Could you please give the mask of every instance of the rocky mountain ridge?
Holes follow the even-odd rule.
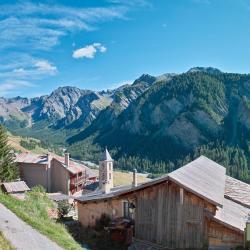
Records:
[[[116,89],[105,91],[100,91],[84,90],[70,86],[60,87],[48,95],[32,98],[24,98],[20,97],[10,98],[9,99],[1,97],[0,100],[0,122],[7,126],[13,132],[21,133],[22,134],[29,135],[28,129],[35,131],[42,126],[54,130],[65,130],[69,129],[80,130],[88,126],[92,121],[96,119],[101,111],[107,108],[113,109],[115,107],[120,110],[124,110],[127,106],[150,86],[156,78],[149,75],[143,75],[130,85],[128,84],[121,86]]]
[[[18,97],[9,99],[0,98],[0,119],[12,131],[18,134],[31,136],[48,141],[60,138],[59,144],[67,144],[73,153],[81,149],[82,145],[97,145],[101,147],[108,146],[116,152],[117,157],[125,153],[129,155],[146,155],[152,159],[171,160],[194,151],[198,147],[219,140],[245,149],[249,147],[250,115],[250,75],[242,74],[224,73],[217,69],[210,67],[205,68],[197,67],[181,74],[166,74],[156,77],[144,74],[129,85],[125,85],[113,90],[96,92],[89,90],[83,90],[73,87],[60,87],[49,95],[31,99]],[[74,155],[79,158],[85,157],[82,151]]]
[[[118,158],[124,154],[143,157],[146,156],[152,159],[169,161],[173,161],[195,151],[197,147],[218,141],[229,146],[244,148],[249,156],[250,134],[250,75],[246,74],[242,74],[224,73],[216,69],[210,68],[195,68],[183,74],[174,75],[170,78],[157,81],[150,87],[130,103],[128,107],[120,112],[112,122],[102,122],[103,120],[107,121],[105,116],[101,117],[104,112],[103,110],[100,114],[87,129],[72,137],[68,140],[71,145],[72,152],[77,151],[76,147],[80,147],[91,140],[92,144],[103,146],[107,145],[116,152]]]

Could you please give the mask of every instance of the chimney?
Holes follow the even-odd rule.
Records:
[[[46,155],[48,164],[49,165],[50,165],[51,158],[50,155],[49,151]],[[47,166],[49,167],[51,166],[49,166]]]
[[[46,156],[47,156],[47,191],[50,192],[51,192],[51,156],[49,152],[48,152]]]
[[[133,179],[132,186],[135,187],[137,186],[137,171],[138,170],[134,169],[133,174]]]
[[[68,168],[69,166],[69,153],[65,153],[65,164]]]

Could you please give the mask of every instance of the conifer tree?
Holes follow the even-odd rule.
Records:
[[[14,162],[15,157],[10,146],[8,144],[8,137],[5,129],[1,124],[0,127],[0,182],[16,180],[14,179],[18,178],[18,170],[16,165]]]

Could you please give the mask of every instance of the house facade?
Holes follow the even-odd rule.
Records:
[[[67,152],[64,157],[53,154],[41,155],[29,153],[22,153],[16,156],[16,161],[20,171],[20,175],[21,179],[25,181],[29,187],[40,185],[44,187],[47,192],[62,192],[63,194],[70,195],[80,193],[83,187],[85,182],[90,179],[96,179],[97,177],[93,171],[84,165],[80,163],[74,161],[70,159]]]
[[[106,192],[100,190],[90,194],[77,198],[78,206],[78,217],[81,224],[85,226],[94,226],[96,221],[103,213],[107,214],[114,220],[120,217],[133,219],[134,225],[134,245],[135,249],[163,249],[231,249],[244,245],[244,229],[250,213],[249,199],[246,194],[243,200],[241,189],[250,192],[250,186],[226,175],[226,169],[208,158],[202,156],[194,161],[171,173],[162,177],[143,184],[116,187],[105,193]]]

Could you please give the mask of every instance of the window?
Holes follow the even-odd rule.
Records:
[[[109,173],[109,178],[111,181],[112,178],[111,173]]]
[[[112,163],[109,163],[109,169],[111,172],[112,168]]]
[[[130,218],[129,209],[129,205],[128,201],[123,201],[123,217],[126,218]]]

